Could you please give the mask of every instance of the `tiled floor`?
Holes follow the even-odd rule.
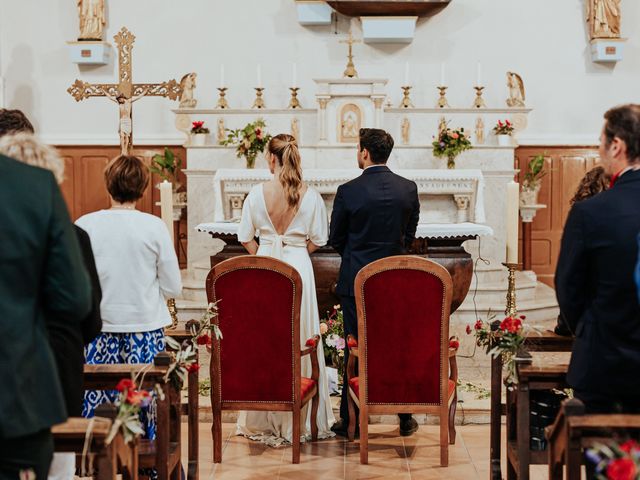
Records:
[[[205,480],[212,479],[231,479],[236,480],[289,479],[293,480],[316,479],[437,479],[464,480],[489,478],[489,425],[467,425],[456,428],[458,433],[456,444],[449,448],[449,466],[445,468],[439,467],[438,426],[421,426],[417,434],[404,438],[398,436],[398,426],[379,424],[370,426],[369,465],[360,465],[358,442],[351,444],[339,438],[310,443],[301,446],[301,461],[299,465],[291,465],[291,447],[275,449],[234,435],[235,425],[228,423],[223,424],[223,458],[221,464],[213,465],[212,458],[211,424],[200,423],[200,478]],[[531,480],[547,478],[547,469],[543,465],[531,468]],[[183,438],[186,443],[186,423],[183,429]],[[183,459],[187,458],[185,445]]]

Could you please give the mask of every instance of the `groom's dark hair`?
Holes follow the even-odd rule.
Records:
[[[361,128],[359,134],[359,143],[361,151],[365,149],[369,152],[372,162],[376,164],[386,164],[394,145],[393,137],[387,132],[381,129],[369,128]]]

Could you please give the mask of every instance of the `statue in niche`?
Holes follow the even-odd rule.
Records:
[[[299,146],[300,140],[299,120],[297,118],[293,118],[291,121],[291,134],[295,139]]]
[[[476,124],[475,130],[476,142],[479,145],[483,145],[485,141],[485,125],[484,121],[482,117],[478,117]]]
[[[194,97],[194,92],[196,85],[196,80],[197,74],[194,72],[187,74],[183,76],[180,82],[181,95],[180,97],[179,108],[195,108],[197,104],[197,100]]]
[[[621,0],[587,0],[587,19],[590,29],[590,39],[620,38],[621,7],[620,6]]]
[[[340,143],[353,143],[359,141],[359,132],[362,122],[362,116],[360,108],[354,104],[345,104],[342,108],[340,114],[339,139]]]
[[[217,140],[219,144],[227,138],[224,119],[223,118],[219,118],[217,122]]]
[[[407,146],[410,142],[410,123],[409,118],[405,117],[402,122],[401,127],[401,131],[402,143]]]
[[[102,41],[103,37],[103,32],[106,21],[104,0],[77,0],[77,4],[80,24],[80,32],[78,40],[91,41]]]
[[[507,72],[507,84],[509,92],[509,97],[506,102],[509,107],[525,107],[525,90],[523,81],[521,77],[517,73],[511,72]]]

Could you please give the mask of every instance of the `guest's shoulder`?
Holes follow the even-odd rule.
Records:
[[[23,182],[25,177],[29,177],[31,182],[36,181],[40,181],[45,184],[50,183],[55,183],[55,178],[50,170],[34,166],[32,166],[1,154],[0,155],[0,169],[2,172],[2,177],[8,180],[18,176]]]
[[[86,231],[90,230],[91,227],[98,223],[100,219],[104,217],[104,210],[100,210],[98,211],[89,213],[84,215],[80,217],[75,221],[75,225]]]

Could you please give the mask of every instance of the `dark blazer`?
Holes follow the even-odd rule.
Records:
[[[342,259],[337,289],[338,294],[344,296],[353,296],[355,278],[360,269],[373,261],[390,256],[404,254],[414,239],[419,217],[420,207],[416,183],[395,174],[385,166],[375,166],[365,170],[361,176],[339,187],[335,197],[331,219],[329,243],[341,255]]]
[[[569,384],[577,390],[619,397],[640,396],[640,309],[633,277],[638,255],[637,237],[640,230],[640,171],[630,171],[622,175],[611,189],[574,205],[566,221],[555,279],[558,301],[569,328],[576,334],[568,375]]]
[[[638,299],[639,303],[640,301],[640,253],[639,255],[635,273],[635,279],[637,287]],[[638,241],[639,251],[640,249],[640,234],[638,237]]]
[[[85,362],[84,351],[84,346],[88,344],[101,332],[102,324],[100,313],[100,304],[102,296],[99,280],[89,236],[85,231],[78,226],[74,226],[84,263],[91,281],[92,307],[90,312],[83,320],[80,326],[75,322],[66,317],[58,315],[49,315],[46,320],[49,339],[55,358],[68,416],[81,416],[84,392],[83,375],[83,366]]]
[[[89,280],[63,198],[51,171],[29,166],[0,155],[0,313],[0,438],[11,438],[24,436],[40,431],[65,420],[67,416],[53,355],[47,337],[45,318],[52,314],[65,318],[69,323],[78,324],[90,312],[91,304]]]

